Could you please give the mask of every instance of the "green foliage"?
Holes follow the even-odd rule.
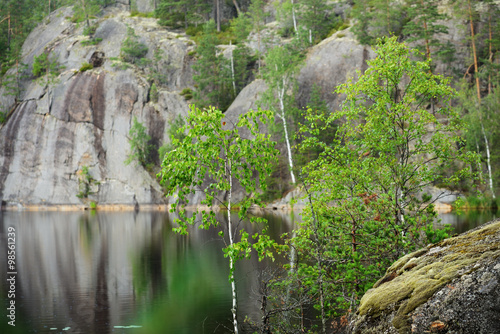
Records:
[[[318,42],[327,36],[333,25],[336,25],[337,22],[343,22],[337,18],[336,18],[332,10],[333,8],[331,4],[325,0],[305,0],[300,2],[299,1],[298,12],[298,19],[299,25],[304,26],[309,36],[309,40],[310,44]]]
[[[369,67],[357,82],[350,81],[338,87],[336,93],[347,95],[341,111],[334,112],[326,118],[311,113],[308,118],[311,124],[322,121],[324,125],[304,127],[303,131],[307,135],[302,144],[304,151],[318,146],[323,152],[303,170],[309,203],[309,207],[304,216],[304,223],[290,242],[299,251],[297,273],[313,289],[323,295],[322,302],[316,303],[323,320],[350,309],[395,259],[424,243],[423,234],[433,242],[446,236],[447,230],[433,231],[431,227],[437,216],[428,195],[418,196],[426,185],[438,182],[448,186],[473,176],[467,165],[476,161],[476,155],[455,144],[464,142],[458,135],[464,126],[457,110],[451,107],[450,102],[455,93],[444,77],[430,73],[430,61],[414,61],[408,48],[393,38],[380,40],[375,50],[377,58],[368,62]],[[334,139],[330,142],[325,142],[317,137],[332,123],[339,123]],[[439,101],[439,109],[433,113],[426,109],[431,100]],[[445,176],[437,172],[441,168],[454,171]],[[461,168],[451,168],[455,161],[462,161]]]
[[[266,189],[262,178],[254,178],[254,172],[261,176],[269,173],[271,164],[276,158],[277,152],[268,136],[259,132],[259,122],[266,123],[272,114],[265,111],[252,111],[240,116],[236,124],[231,123],[220,110],[213,108],[201,110],[192,105],[186,124],[181,130],[187,136],[181,141],[174,138],[173,143],[176,149],[166,153],[159,176],[169,196],[177,195],[172,210],[180,209],[176,222],[179,226],[173,230],[181,234],[188,234],[188,225],[200,224],[201,229],[208,229],[219,225],[214,211],[196,211],[192,216],[187,217],[185,207],[188,203],[187,195],[195,192],[203,194],[205,198],[201,201],[201,205],[205,205],[210,209],[217,204],[226,208],[228,216],[227,225],[219,232],[219,236],[224,239],[226,246],[223,250],[224,254],[229,260],[229,278],[233,294],[233,315],[235,330],[237,330],[237,313],[236,290],[234,274],[234,264],[237,260],[250,257],[251,249],[248,231],[233,226],[232,209],[232,193],[236,184],[240,184],[248,194],[255,194],[259,188]],[[252,247],[258,251],[259,259],[273,254],[268,249],[275,243],[266,235],[257,233],[252,236],[257,241]],[[239,220],[245,219],[250,205],[258,203],[257,197],[249,197],[240,202]],[[241,138],[239,132],[242,127],[250,131],[252,139]],[[250,217],[251,221],[263,223],[262,219]],[[227,194],[227,204],[223,202],[223,192]],[[212,181],[208,184],[204,182],[206,178]]]
[[[136,17],[149,18],[153,18],[155,17],[155,13],[154,12],[150,12],[146,13],[140,12],[136,10],[132,10],[130,13],[130,17]]]
[[[85,40],[81,41],[81,44],[85,46],[94,45],[95,45],[99,44],[102,40],[102,38],[92,38],[88,40]]]
[[[168,79],[166,74],[166,70],[164,64],[164,57],[165,57],[163,49],[159,48],[154,51],[153,58],[151,61],[143,58],[142,62],[144,66],[149,66],[149,70],[148,77],[149,80],[154,82],[158,85],[164,85],[168,83]],[[143,61],[146,60],[146,62]]]
[[[160,147],[158,151],[160,159],[162,162],[166,153],[171,151],[175,149],[174,142],[182,142],[186,136],[184,132],[185,123],[183,118],[180,114],[170,125],[169,129],[167,130],[167,134],[170,140],[170,142],[164,144]]]
[[[432,225],[434,224],[429,224],[424,227],[424,232],[426,236],[427,243],[433,243],[431,244],[437,243],[449,237],[452,230],[453,230],[450,224],[447,224],[440,228],[436,228]]]
[[[232,32],[235,37],[237,43],[241,43],[246,40],[249,35],[251,31],[251,20],[248,14],[246,13],[242,13],[242,14],[235,18],[231,20],[231,24],[230,22]]]
[[[179,28],[183,27],[187,30],[189,26],[198,26],[205,22],[206,14],[211,10],[210,5],[205,2],[203,2],[192,0],[161,0],[155,12],[155,16],[159,19],[158,23],[161,25],[168,26],[174,28]]]
[[[82,63],[81,68],[80,66],[79,72],[84,72],[88,70],[92,70],[93,69],[93,65],[87,62],[83,62],[85,63]]]
[[[48,54],[44,52],[38,56],[35,56],[33,65],[32,74],[36,77],[40,77],[44,75],[50,76],[54,76],[58,74],[59,66],[57,60],[50,60]]]
[[[97,28],[97,26],[93,25],[91,26],[85,26],[83,30],[83,35],[86,36],[90,36],[94,35]]]
[[[187,100],[189,100],[193,98],[193,93],[191,89],[189,88],[185,88],[181,91],[180,95],[184,97]]]
[[[120,51],[120,56],[123,61],[133,64],[139,65],[143,64],[141,62],[148,52],[148,48],[146,45],[139,41],[139,37],[135,33],[134,29],[130,27],[127,27],[127,36],[123,42]]]
[[[4,87],[4,94],[9,96],[13,96],[18,99],[21,93],[21,89],[20,80],[27,76],[22,74],[27,70],[28,66],[27,64],[17,62],[16,66],[10,74],[4,74],[0,82],[2,87]]]
[[[150,90],[150,98],[152,102],[157,103],[158,101],[159,96],[158,95],[158,91],[157,87],[155,83],[152,83]]]
[[[403,1],[392,2],[384,0],[355,0],[351,15],[359,22],[351,29],[356,35],[359,41],[363,44],[374,45],[378,37],[387,36],[393,36],[400,37],[407,20],[407,16],[405,12],[406,8]]]
[[[94,211],[97,209],[97,202],[93,201],[90,201],[90,209]]]
[[[194,95],[196,103],[202,107],[215,106],[222,110],[226,110],[234,98],[234,94],[227,93],[232,91],[230,78],[231,78],[229,61],[218,52],[217,46],[219,43],[216,33],[215,21],[211,20],[204,25],[204,31],[199,40],[196,50],[198,56],[193,68],[197,73],[192,77],[198,87]]]
[[[444,49],[444,44],[437,38],[436,34],[444,34],[448,33],[447,27],[437,23],[443,21],[448,17],[444,14],[438,12],[438,0],[432,0],[424,1],[418,0],[408,0],[408,21],[403,28],[402,34],[409,35],[408,42],[421,42],[417,44],[420,52],[425,55],[428,60],[434,51],[439,51]]]
[[[3,111],[0,111],[0,124],[2,124],[6,122],[7,118],[7,113]]]
[[[294,96],[289,93],[294,91],[296,80],[296,74],[300,67],[299,66],[304,56],[301,51],[294,48],[295,44],[291,43],[285,46],[277,46],[267,52],[265,59],[266,66],[262,70],[263,77],[267,85],[268,89],[262,96],[260,103],[268,108],[270,108],[281,122],[281,128],[283,132],[287,150],[287,156],[291,182],[295,183],[294,167],[291,147],[293,139],[291,135],[291,115],[293,110],[290,106]]]
[[[93,194],[92,190],[92,186],[94,185],[98,185],[99,183],[90,175],[88,166],[82,166],[80,170],[77,172],[78,180],[78,188],[79,192],[76,196],[81,199],[86,199],[92,194]]]
[[[153,160],[151,156],[153,152],[153,147],[150,143],[151,137],[147,133],[147,128],[134,117],[133,119],[133,123],[129,132],[130,153],[124,163],[127,165],[134,161],[138,164],[146,168],[150,167]]]
[[[93,35],[92,29],[89,20],[99,13],[101,8],[99,2],[96,0],[79,0],[74,3],[74,11],[73,16],[70,20],[74,23],[85,22],[86,24],[86,30],[89,36]]]

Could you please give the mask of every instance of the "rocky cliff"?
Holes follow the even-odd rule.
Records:
[[[87,176],[93,181],[89,184],[89,199],[104,205],[163,204],[165,200],[160,186],[152,173],[135,164],[125,165],[124,162],[130,152],[129,133],[134,118],[146,126],[153,145],[158,147],[169,139],[165,132],[177,115],[186,116],[189,104],[179,93],[186,87],[193,87],[192,71],[194,43],[185,34],[171,31],[159,26],[154,18],[130,17],[126,4],[118,4],[107,8],[92,23],[97,27],[94,38],[99,41],[95,46],[88,42],[89,38],[83,34],[83,26],[71,22],[72,8],[60,8],[30,34],[23,47],[23,61],[28,67],[21,74],[19,99],[9,96],[3,87],[0,91],[0,108],[10,111],[7,122],[0,127],[0,198],[4,207],[35,207],[43,205],[89,205],[77,197]],[[340,36],[334,35],[313,48],[300,75],[300,99],[306,104],[312,84],[317,83],[332,107],[338,105],[337,97],[331,94],[333,87],[343,82],[358,69],[364,69],[368,58],[372,56],[371,51],[356,42],[349,32]],[[150,101],[150,69],[134,65],[122,67],[117,60],[122,43],[127,36],[127,27],[133,28],[140,42],[148,47],[147,58],[153,61],[155,53],[160,50],[164,53],[155,66],[162,72],[164,84],[160,87],[158,103]],[[244,89],[226,113],[233,118],[255,106],[256,102],[265,88],[263,81],[257,80]],[[34,58],[44,52],[52,60],[57,61],[61,70],[55,79],[35,78],[32,73]],[[137,3],[146,10],[155,2],[141,1]],[[80,70],[85,63],[93,64],[93,69],[85,71]],[[14,68],[8,74],[16,74]]]
[[[195,47],[185,36],[170,32],[158,26],[155,19],[129,17],[128,13],[116,6],[105,10],[101,17],[92,22],[97,26],[94,38],[103,39],[96,45],[84,45],[88,37],[82,34],[83,26],[79,27],[69,20],[72,14],[72,8],[63,8],[51,14],[51,21],[41,25],[30,34],[23,47],[23,60],[28,66],[21,83],[21,95],[17,102],[4,91],[0,92],[2,108],[11,110],[9,118],[0,130],[0,197],[4,205],[83,204],[78,196],[83,167],[87,168],[88,174],[93,180],[90,198],[102,204],[163,203],[164,199],[162,191],[156,180],[141,166],[132,164],[125,166],[124,161],[129,153],[128,135],[134,116],[146,126],[154,144],[160,144],[167,140],[166,130],[174,117],[187,114],[188,104],[178,93],[192,83],[192,58],[188,53]],[[157,66],[163,69],[166,84],[160,89],[158,103],[152,103],[149,98],[150,85],[146,73],[135,66],[131,66],[127,69],[117,69],[112,59],[119,56],[121,45],[127,34],[127,27],[133,27],[141,42],[148,46],[147,58],[152,59],[155,51],[163,49],[164,56]],[[62,70],[55,80],[35,79],[31,74],[34,57],[46,52],[52,60],[56,60]],[[83,72],[79,69],[86,62],[93,64],[93,69]]]
[[[360,306],[355,318],[351,324],[351,332],[359,334],[378,333],[446,333],[450,334],[483,333],[500,333],[500,219],[453,238],[448,239],[405,256],[393,264],[382,278],[361,299]]]

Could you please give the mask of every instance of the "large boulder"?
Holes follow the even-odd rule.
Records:
[[[432,245],[405,256],[393,264],[382,278],[362,297],[359,308],[351,325],[351,332],[359,334],[378,333],[446,333],[450,334],[483,333],[500,333],[500,220],[497,220],[463,234]]]
[[[354,35],[348,29],[336,33],[312,48],[308,54],[305,65],[301,70],[298,79],[299,90],[297,98],[298,102],[301,107],[306,107],[309,102],[312,88],[315,84],[320,92],[321,98],[326,101],[328,107],[331,111],[338,109],[344,97],[334,93],[336,87],[341,84],[345,83],[350,79],[357,80],[358,76],[358,72],[363,73],[368,68],[367,61],[374,58],[375,54],[369,46],[363,46],[356,41]]]

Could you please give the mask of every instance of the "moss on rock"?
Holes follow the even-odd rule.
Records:
[[[393,329],[400,333],[410,333],[411,320],[410,315],[416,308],[425,303],[438,291],[454,280],[464,275],[472,273],[493,260],[500,257],[500,220],[460,235],[429,246],[407,255],[398,260],[387,270],[386,275],[375,284],[373,289],[369,290],[361,299],[357,320],[354,327],[367,329],[366,325],[367,321],[373,324],[371,329],[385,327],[376,323],[384,318],[390,319]],[[365,330],[359,331],[354,330],[355,333],[372,333]]]

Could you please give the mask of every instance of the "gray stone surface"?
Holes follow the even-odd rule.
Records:
[[[395,262],[387,271],[386,275],[377,282],[362,298],[359,309],[350,325],[350,332],[359,334],[378,333],[431,333],[454,334],[483,333],[487,334],[500,333],[500,290],[498,286],[500,281],[500,220],[496,220],[465,233],[407,255]]]
[[[34,56],[49,51],[49,58],[57,59],[62,68],[61,74],[48,85],[44,79],[33,80],[32,76],[22,82],[23,93],[17,106],[11,98],[1,98],[0,103],[3,108],[15,110],[0,130],[0,197],[4,205],[83,204],[78,197],[81,169],[87,165],[90,175],[97,181],[92,186],[93,193],[88,198],[102,204],[132,204],[135,198],[139,203],[165,203],[162,191],[153,174],[133,163],[127,166],[123,163],[130,151],[128,135],[134,116],[146,126],[154,144],[160,146],[167,138],[166,132],[171,121],[180,114],[185,116],[188,109],[186,101],[177,93],[185,87],[192,85],[191,58],[186,55],[193,47],[188,40],[157,26],[156,20],[145,18],[131,18],[128,13],[111,6],[101,17],[93,21],[98,27],[95,36],[103,40],[95,46],[86,46],[80,43],[88,38],[82,34],[82,26],[78,27],[66,18],[72,15],[71,8],[63,8],[52,14],[50,23],[42,24],[29,35],[23,48],[23,60],[29,67],[27,74],[31,73]],[[159,88],[160,101],[155,105],[148,100],[149,84],[144,71],[134,66],[124,70],[117,69],[110,58],[119,56],[121,43],[126,36],[127,25],[133,26],[141,41],[149,47],[148,57],[152,58],[155,49],[164,49],[164,58],[158,66],[166,69],[167,83]],[[101,66],[85,72],[79,72],[81,64],[92,61],[95,54],[100,55],[102,62]]]
[[[304,108],[308,104],[312,87],[316,84],[320,90],[321,98],[325,100],[330,110],[334,110],[338,109],[343,97],[333,92],[337,86],[341,84],[346,83],[349,78],[357,79],[357,70],[364,72],[367,68],[366,61],[376,57],[370,47],[360,45],[354,38],[353,34],[348,29],[336,33],[312,48],[307,57],[305,66],[301,69],[298,79],[299,83],[298,100],[300,106]]]

